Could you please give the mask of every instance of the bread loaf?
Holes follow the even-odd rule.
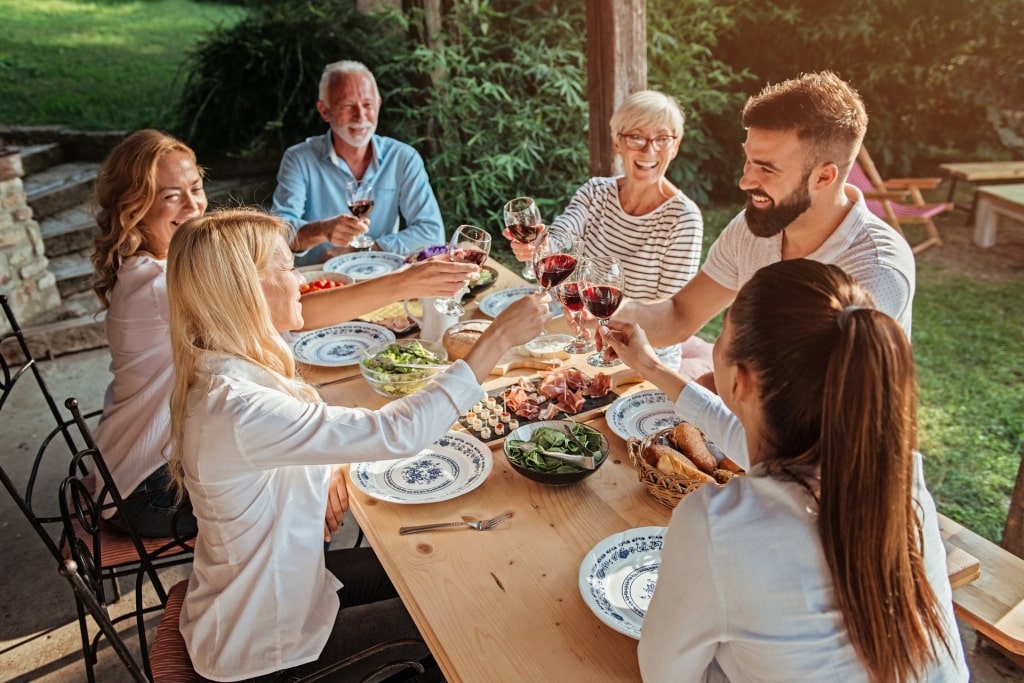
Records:
[[[674,445],[693,462],[700,471],[711,475],[718,466],[718,462],[712,453],[708,450],[704,436],[698,428],[686,422],[681,422],[673,430],[670,437]]]
[[[660,444],[650,444],[645,455],[645,459],[663,473],[711,483],[716,483],[714,478],[700,470],[691,459],[669,446]]]
[[[442,338],[442,344],[446,351],[450,362],[464,358],[479,339],[491,321],[467,321],[451,326],[444,334]]]

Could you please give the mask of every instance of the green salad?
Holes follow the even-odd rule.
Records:
[[[548,427],[539,427],[533,433],[528,442],[518,439],[507,439],[506,444],[506,452],[510,460],[520,466],[546,473],[568,473],[581,471],[580,467],[546,456],[538,451],[527,449],[525,453],[522,444],[532,443],[546,450],[574,455],[593,455],[596,463],[601,461],[601,437],[598,432],[579,424],[573,424],[570,428],[574,436],[587,447],[586,453],[560,429]]]
[[[482,268],[479,274],[479,278],[477,280],[469,282],[468,287],[472,289],[490,284],[494,278],[494,271]]]
[[[395,364],[412,365],[437,365],[447,363],[446,359],[439,356],[423,346],[416,339],[402,345],[394,343],[373,355],[360,361],[368,373],[367,378],[375,389],[387,396],[401,396],[411,394],[429,382],[440,371],[436,368],[399,367]]]

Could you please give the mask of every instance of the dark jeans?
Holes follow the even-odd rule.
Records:
[[[396,639],[419,638],[418,632],[372,548],[346,549],[331,550],[325,557],[325,566],[345,585],[338,592],[341,605],[331,634],[318,660],[293,668],[245,680],[241,683],[291,683],[374,645]],[[399,659],[417,661],[429,658],[429,652],[425,646],[408,646],[390,650],[347,667],[325,679],[332,682],[344,683],[359,681],[384,664]]]
[[[123,508],[124,516],[119,512],[109,520],[124,532],[129,532],[124,517],[129,520],[136,533],[143,537],[152,538],[170,537],[176,535],[184,537],[196,535],[197,523],[190,509],[183,511],[175,524],[175,516],[181,507],[187,506],[187,500],[177,501],[177,494],[167,467],[163,466],[148,477],[125,499]]]

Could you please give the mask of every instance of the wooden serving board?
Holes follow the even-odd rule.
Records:
[[[505,353],[489,374],[503,376],[516,369],[526,369],[547,370],[562,367],[562,360],[556,357],[544,358],[533,355],[520,347],[516,347]]]
[[[603,414],[612,403],[620,397],[622,387],[643,381],[642,377],[635,371],[627,367],[623,367],[614,372],[609,373],[611,387],[608,393],[600,397],[586,397],[582,409],[571,416],[562,411],[551,418],[543,418],[525,419],[514,415],[521,426],[546,419],[572,419],[579,422],[585,422]],[[502,445],[510,430],[507,425],[503,434],[496,435],[492,426],[489,438],[483,438],[480,432],[471,427],[463,415],[453,427],[474,435],[492,448]],[[502,407],[501,395],[511,384],[488,391],[488,395],[497,399],[497,406]],[[537,375],[528,379],[536,385],[540,382],[541,377]],[[584,373],[591,377],[595,376],[597,371]],[[542,409],[548,402],[541,404]]]

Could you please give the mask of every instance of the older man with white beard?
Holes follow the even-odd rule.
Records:
[[[442,218],[421,157],[410,145],[374,133],[382,102],[374,76],[364,64],[352,61],[341,61],[327,65],[321,77],[317,110],[331,128],[326,134],[310,138],[286,150],[281,161],[273,201],[273,212],[288,221],[296,230],[292,245],[297,265],[314,264],[353,250],[350,244],[358,235],[369,234],[378,250],[407,253],[424,246],[445,243]],[[349,184],[352,180],[373,186],[374,204],[368,216],[358,218],[348,212]]]
[[[865,135],[868,118],[859,94],[834,74],[826,71],[767,86],[744,106],[742,122],[747,131],[744,170],[739,186],[748,194],[745,210],[736,216],[715,241],[700,272],[671,298],[651,303],[625,302],[612,319],[638,323],[657,347],[686,340],[731,303],[742,285],[761,267],[784,259],[805,258],[838,266],[860,282],[873,295],[878,309],[893,317],[910,336],[916,269],[912,252],[904,237],[869,211],[859,190],[845,182]],[[687,379],[695,379],[710,369],[710,345],[705,358],[684,358],[679,372]]]

